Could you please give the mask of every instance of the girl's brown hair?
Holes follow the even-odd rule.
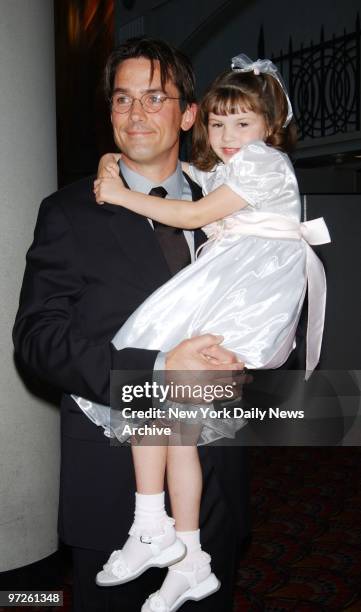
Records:
[[[208,121],[210,112],[219,115],[236,114],[242,111],[249,110],[262,115],[265,120],[269,134],[264,142],[282,151],[289,152],[294,148],[297,137],[296,123],[292,120],[287,127],[282,127],[286,121],[288,109],[287,100],[277,80],[269,74],[256,75],[252,72],[243,73],[228,71],[219,76],[209,88],[199,106],[193,132],[192,155],[192,163],[201,170],[208,171],[212,169],[214,165],[221,161],[210,147],[208,135]]]

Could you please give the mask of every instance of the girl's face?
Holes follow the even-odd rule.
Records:
[[[208,124],[208,133],[210,145],[213,150],[220,159],[225,163],[243,147],[244,145],[256,140],[261,140],[265,141],[268,135],[268,130],[263,115],[254,112],[250,110],[240,110],[238,114],[217,115],[213,113],[209,113]]]

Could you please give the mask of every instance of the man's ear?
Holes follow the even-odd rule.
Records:
[[[193,104],[188,105],[182,116],[181,127],[182,131],[187,131],[193,126],[196,116],[197,108],[197,104],[195,103],[191,103]]]

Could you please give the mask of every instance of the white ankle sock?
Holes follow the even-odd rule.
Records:
[[[164,501],[164,492],[148,495],[135,493],[136,500],[135,507],[134,521],[132,527],[137,533],[147,535],[160,535],[163,531],[163,520],[166,516]],[[139,567],[153,555],[148,544],[140,542],[139,536],[129,536],[122,549],[125,558],[131,570],[137,569]]]
[[[166,602],[168,606],[172,606],[177,599],[190,587],[189,583],[186,577],[176,571],[192,572],[193,562],[198,561],[203,566],[197,570],[197,576],[199,580],[204,580],[211,574],[210,563],[210,557],[202,551],[200,541],[200,529],[193,531],[181,532],[177,531],[176,536],[187,546],[187,554],[181,561],[170,566],[166,577],[160,589],[160,593]]]
[[[150,529],[152,534],[154,529],[160,533],[162,520],[166,515],[164,501],[164,491],[157,494],[143,494],[135,493],[135,503],[134,526],[141,528]]]
[[[186,545],[188,554],[197,550],[201,550],[200,535],[200,530],[198,529],[193,531],[176,531],[177,537]]]

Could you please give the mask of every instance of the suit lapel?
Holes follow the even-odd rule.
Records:
[[[183,174],[189,184],[191,190],[192,196],[192,201],[197,201],[202,198],[203,194],[201,189],[196,183],[195,184],[185,172]],[[195,253],[200,245],[206,241],[206,236],[202,230],[200,229],[194,231],[194,237]]]
[[[145,218],[121,207],[106,204],[101,207],[110,213],[108,221],[110,228],[116,239],[123,253],[132,263],[137,273],[141,277],[143,285],[152,292],[167,281],[170,277],[170,273],[163,254],[149,221]]]
[[[167,264],[152,227],[147,219],[129,210],[116,205],[104,204],[101,208],[103,211],[108,213],[108,221],[110,228],[123,252],[136,268],[144,286],[152,292],[171,278]],[[202,197],[202,192],[199,186],[194,183],[185,173],[184,175],[190,186],[193,200],[196,201]],[[194,234],[195,250],[206,240],[204,233],[200,230],[196,230]],[[125,185],[128,187],[123,177],[121,177]]]
[[[197,250],[207,239],[205,233],[200,229],[194,231],[194,238],[195,252],[197,252]]]
[[[147,219],[128,210],[117,206],[105,205],[115,214],[111,226],[111,227],[121,245],[122,249],[138,268],[146,287],[153,291],[166,282],[170,277],[169,269],[162,251],[156,238],[152,227]],[[119,167],[119,174],[126,188],[130,189],[128,185]]]

